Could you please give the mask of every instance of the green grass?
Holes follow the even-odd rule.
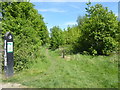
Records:
[[[45,57],[41,59],[39,58],[38,57],[37,62],[32,65],[30,69],[22,71],[18,73],[14,73],[16,74],[12,77],[8,79],[3,79],[3,82],[10,82],[19,83],[26,86],[30,87],[41,88],[117,88],[118,86],[118,63],[117,59],[118,59],[116,55],[110,56],[90,56],[77,54],[75,55],[69,55],[64,59],[59,56],[55,51],[51,51],[44,48],[42,48],[42,51]]]

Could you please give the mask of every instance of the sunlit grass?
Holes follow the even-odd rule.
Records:
[[[48,50],[44,48],[43,47],[42,52],[44,52],[45,57],[41,59],[39,58],[35,61],[37,61],[35,64],[31,65],[31,68],[15,74],[13,77],[6,80],[5,79],[2,81],[7,82],[12,82],[19,83],[26,86],[30,87],[41,88],[117,88],[118,86],[118,65],[117,56],[113,55],[114,56],[94,56],[75,54],[77,55],[67,55],[64,59],[59,56],[58,55],[58,54],[53,51]]]

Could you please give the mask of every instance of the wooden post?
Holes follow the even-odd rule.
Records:
[[[62,50],[62,58],[65,58],[65,52],[66,51]]]

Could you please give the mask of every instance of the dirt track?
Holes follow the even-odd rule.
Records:
[[[0,90],[3,88],[27,88],[27,87],[20,84],[12,83],[0,83]]]

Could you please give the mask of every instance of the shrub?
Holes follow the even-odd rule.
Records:
[[[46,44],[48,41],[48,33],[47,28],[43,20],[43,19],[42,15],[38,14],[38,11],[32,6],[35,6],[31,3],[27,2],[2,2],[2,16],[3,14],[2,23],[2,31],[3,29],[2,35],[4,36],[5,33],[9,31],[13,34],[14,38],[14,60],[15,64],[14,65],[15,71],[19,71],[26,68],[30,68],[28,67],[30,63],[34,62],[34,61],[38,56],[39,53],[40,55],[39,47],[42,45]]]
[[[111,52],[115,50],[118,46],[118,41],[116,40],[118,32],[118,23],[117,18],[113,12],[112,11],[108,11],[108,8],[107,7],[103,7],[101,4],[97,4],[94,6],[89,6],[91,5],[90,1],[88,4],[87,2],[88,8],[86,8],[86,12],[88,12],[88,14],[86,14],[86,17],[84,21],[83,19],[84,23],[85,24],[82,24],[81,28],[81,32],[82,34],[80,38],[79,39],[77,48],[79,48],[79,52],[81,52],[85,51],[89,52],[89,54],[93,55],[97,54],[98,55],[110,55]]]

